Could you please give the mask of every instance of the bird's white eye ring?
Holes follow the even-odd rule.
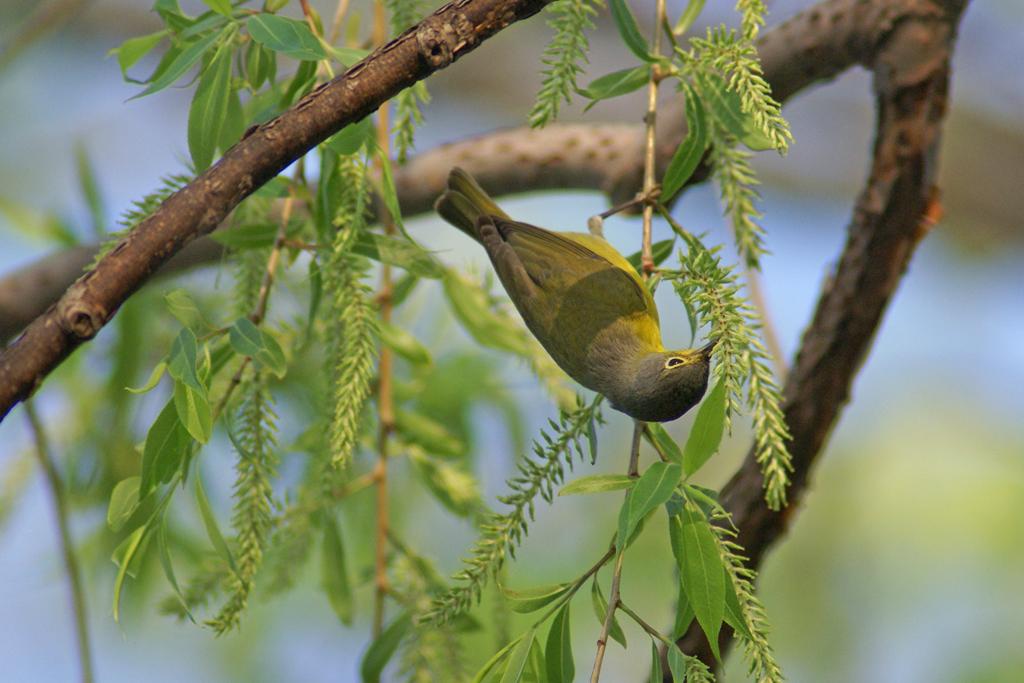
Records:
[[[665,368],[669,369],[677,367],[685,364],[685,359],[678,357],[669,357],[665,363]]]

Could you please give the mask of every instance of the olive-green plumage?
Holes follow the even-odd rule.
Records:
[[[503,212],[467,172],[455,167],[449,176],[447,189],[434,206],[444,219],[483,244],[504,287],[533,334],[563,370],[582,385],[605,395],[615,408],[641,421],[666,421],[675,420],[698,402],[707,388],[711,345],[698,349],[667,351],[662,345],[658,313],[651,295],[630,263],[602,238],[584,233],[556,232],[514,221]]]

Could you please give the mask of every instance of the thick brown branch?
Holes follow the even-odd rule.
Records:
[[[790,445],[794,464],[789,507],[775,514],[763,504],[762,477],[752,452],[722,492],[723,501],[740,530],[740,542],[746,550],[751,567],[759,567],[767,550],[781,537],[795,513],[806,488],[810,472],[849,397],[852,381],[865,358],[886,308],[907,267],[916,246],[931,226],[930,216],[937,198],[936,181],[941,128],[947,105],[949,65],[956,29],[965,1],[905,2],[903,14],[896,17],[890,12],[896,3],[875,2],[875,9],[886,5],[888,21],[878,26],[875,35],[863,34],[857,40],[877,48],[874,53],[865,53],[866,64],[874,70],[877,118],[873,160],[867,183],[854,208],[847,241],[834,274],[825,282],[813,319],[807,329],[784,389],[786,421],[794,437]],[[699,627],[693,627],[679,642],[679,647],[711,664],[714,660]],[[731,636],[724,633],[720,644],[725,648]]]
[[[446,5],[332,81],[316,89],[285,113],[248,133],[213,166],[187,186],[170,197],[155,213],[141,223],[91,271],[72,285],[58,302],[30,324],[20,338],[0,354],[0,419],[29,394],[77,346],[96,335],[126,299],[164,263],[190,241],[213,230],[239,202],[325,138],[347,125],[363,118],[396,93],[446,66],[513,22],[532,16],[546,4],[546,0],[457,0]]]

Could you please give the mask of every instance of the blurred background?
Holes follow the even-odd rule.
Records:
[[[942,155],[944,219],[916,252],[819,466],[795,524],[764,564],[761,585],[779,658],[790,680],[798,682],[1018,682],[1024,675],[1024,522],[1024,232],[1019,219],[1024,213],[1024,82],[1009,65],[1024,64],[1024,6],[1010,0],[971,3],[962,22],[953,65],[952,100]],[[94,242],[132,202],[184,167],[189,88],[172,88],[138,101],[107,52],[128,38],[161,28],[145,2],[122,0],[6,0],[0,7],[0,271],[4,274],[72,241]],[[207,629],[157,614],[163,579],[129,585],[119,626],[109,613],[114,568],[99,540],[106,506],[84,496],[74,504],[73,532],[82,545],[96,671],[100,681],[354,681],[368,631],[370,586],[359,589],[357,624],[345,630],[330,611],[311,571],[296,591],[270,601],[255,600],[240,632],[218,639]],[[768,247],[763,280],[770,314],[788,357],[794,352],[821,285],[841,247],[852,204],[866,174],[874,118],[869,74],[858,70],[802,93],[784,108],[796,140],[787,158],[759,154]],[[44,481],[32,461],[26,417],[18,408],[0,426],[0,669],[9,681],[70,681],[78,675],[62,561]],[[474,409],[470,429],[475,465],[489,503],[501,491],[518,452],[556,410],[528,370],[477,347],[442,310],[434,283],[426,283],[398,317],[430,345],[444,381],[457,384],[473,363],[495,369],[510,400]],[[513,27],[428,82],[433,99],[416,140],[420,151],[475,133],[523,124],[539,84],[538,56],[551,32],[537,19]],[[603,494],[544,504],[509,576],[513,588],[567,580],[602,554],[619,502]],[[97,440],[83,446],[82,435],[107,428],[99,410],[84,415],[72,408],[82,391],[106,381],[112,332],[107,330],[43,388],[38,402],[62,470],[87,471]],[[454,520],[398,465],[395,523],[450,574],[475,536],[469,523]],[[671,625],[674,588],[665,532],[654,524],[626,563],[623,592],[633,607],[664,629]],[[563,193],[505,199],[502,204],[521,221],[582,230],[587,217],[606,208],[597,194]],[[483,252],[433,216],[409,221],[412,234],[448,264],[484,269]],[[687,226],[729,243],[714,187],[690,190],[674,210]],[[226,521],[233,459],[229,444],[216,441],[203,452],[211,496]],[[628,441],[627,419],[609,412],[598,464],[577,466],[576,474],[622,470]],[[627,628],[634,648],[609,647],[606,681],[640,681],[649,659],[640,631]],[[592,34],[591,78],[632,63],[606,15]],[[185,287],[212,307],[231,289],[209,268],[146,289],[150,304],[173,287]],[[589,671],[597,625],[585,595],[574,605],[577,671]],[[724,484],[750,443],[740,422],[719,458],[706,469],[705,484]],[[667,343],[685,345],[689,339],[685,313],[667,287],[658,296]],[[148,355],[130,383],[138,386],[167,347],[171,319],[140,341]],[[599,103],[588,120],[641,121],[639,98]],[[607,236],[626,254],[639,246],[638,221],[618,217],[606,225]],[[283,444],[303,432],[302,408],[279,398]],[[357,545],[370,534],[370,498],[343,522]],[[83,161],[93,169],[103,209],[98,216],[84,200],[79,170]],[[55,29],[35,39],[29,30],[44,5],[56,11]],[[771,26],[812,3],[769,1]],[[129,422],[142,429],[160,404],[148,397]],[[730,8],[714,4],[701,22],[734,21]],[[649,25],[654,2],[632,2],[642,25]],[[744,680],[744,663],[732,656],[725,680]],[[675,437],[685,439],[688,418],[668,426]],[[135,69],[146,74],[157,63],[152,55]],[[577,119],[581,108],[570,107],[563,119]]]

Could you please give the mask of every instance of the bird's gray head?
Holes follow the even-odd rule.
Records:
[[[619,390],[606,392],[614,408],[641,421],[666,422],[678,418],[699,402],[706,391],[709,375],[710,359],[713,343],[700,349],[656,352],[642,356],[634,365],[629,377],[623,377]]]

